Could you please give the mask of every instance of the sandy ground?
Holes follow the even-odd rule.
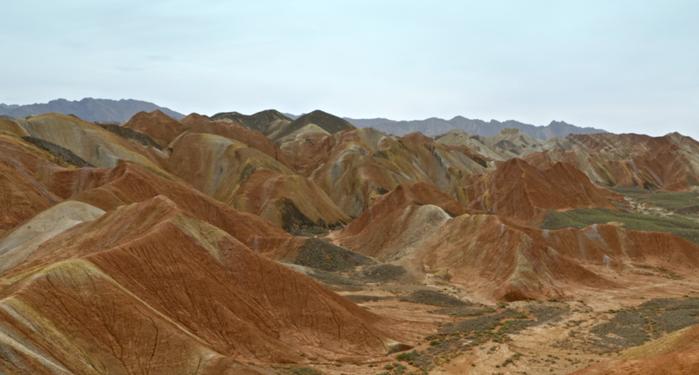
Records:
[[[629,273],[626,282],[642,286],[601,292],[597,290],[577,290],[575,298],[557,303],[567,306],[567,312],[556,320],[524,329],[514,334],[509,334],[504,342],[489,340],[473,347],[466,345],[435,361],[440,363],[426,371],[396,358],[400,353],[395,353],[360,363],[316,363],[310,366],[326,374],[434,374],[438,375],[487,374],[566,374],[618,356],[618,351],[603,350],[594,344],[594,335],[590,330],[594,327],[611,319],[615,311],[634,307],[653,298],[674,298],[699,297],[699,278],[670,279],[659,274],[641,269],[636,273]],[[360,306],[395,321],[391,329],[399,331],[403,342],[413,346],[413,350],[424,353],[430,346],[430,335],[436,334],[441,326],[465,319],[438,312],[439,308],[434,306],[400,301],[399,296],[416,287],[407,285],[384,285],[370,284],[359,290],[339,292],[346,296],[379,297],[377,301],[359,302]],[[521,309],[533,302],[516,302],[505,305],[489,304],[492,309]],[[393,372],[397,365],[405,368],[402,372]],[[462,295],[462,299],[469,300],[469,295]]]

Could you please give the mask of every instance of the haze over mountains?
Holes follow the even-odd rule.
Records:
[[[357,127],[368,127],[392,134],[403,135],[413,132],[420,132],[429,136],[433,136],[446,133],[452,130],[460,130],[470,134],[484,136],[494,136],[504,129],[511,128],[518,129],[524,134],[537,139],[547,140],[556,137],[564,137],[570,134],[589,134],[606,132],[605,130],[586,127],[580,127],[560,121],[553,121],[545,126],[538,126],[511,120],[501,122],[496,120],[486,121],[457,116],[449,120],[434,117],[422,120],[400,121],[381,118],[369,119],[345,119]],[[12,117],[23,117],[52,112],[67,114],[72,114],[89,121],[107,123],[123,123],[139,112],[150,112],[157,109],[176,119],[180,119],[185,116],[168,108],[161,107],[152,103],[130,99],[115,100],[105,99],[84,98],[78,101],[70,101],[63,99],[53,100],[47,103],[24,105],[12,105],[0,104],[0,114]],[[292,119],[299,116],[293,115],[286,115]]]
[[[398,121],[380,118],[374,119],[347,119],[358,127],[369,127],[386,132],[398,135],[402,135],[412,132],[420,132],[426,135],[433,136],[443,134],[456,129],[471,134],[483,136],[493,136],[505,129],[518,129],[524,134],[534,138],[545,140],[557,137],[564,137],[570,134],[584,134],[605,133],[605,130],[588,127],[580,127],[561,121],[553,121],[545,126],[538,126],[511,120],[501,122],[496,120],[485,121],[476,119],[469,119],[461,116],[457,116],[449,120],[438,118],[429,118],[424,120]]]
[[[66,114],[72,114],[88,121],[108,123],[122,123],[128,120],[135,114],[142,111],[148,112],[156,110],[160,110],[172,117],[178,119],[184,117],[183,115],[174,111],[149,102],[131,99],[123,99],[119,100],[88,98],[83,98],[82,100],[74,101],[63,99],[52,100],[47,103],[40,103],[24,105],[18,105],[14,104],[10,105],[0,103],[0,115],[20,118],[32,115],[37,115],[52,112]]]
[[[193,113],[178,119],[158,110],[137,113],[122,124],[93,123],[72,115],[50,113],[18,118],[0,117],[0,374],[173,374],[318,375],[493,374],[499,372],[541,374],[697,373],[699,366],[699,162],[699,142],[675,132],[659,137],[635,134],[573,134],[543,140],[516,128],[505,128],[488,137],[456,129],[434,137],[419,133],[394,135],[318,110],[293,118],[272,109],[253,114],[225,112],[210,116]]]

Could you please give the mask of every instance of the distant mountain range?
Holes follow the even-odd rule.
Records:
[[[580,127],[560,121],[553,121],[547,126],[538,126],[511,120],[502,122],[494,120],[486,121],[458,116],[448,120],[434,117],[422,120],[399,121],[382,118],[364,119],[344,118],[350,123],[358,127],[370,127],[390,134],[401,135],[413,132],[420,132],[429,136],[434,136],[444,134],[452,130],[461,130],[470,134],[485,136],[492,136],[496,135],[506,128],[514,128],[531,137],[544,140],[556,137],[564,137],[570,134],[606,133],[605,130],[588,127]],[[78,101],[71,101],[64,99],[53,100],[47,103],[24,105],[12,105],[0,104],[0,115],[22,118],[28,116],[52,112],[75,115],[87,121],[109,123],[123,123],[127,121],[135,114],[142,111],[148,112],[159,110],[176,119],[182,119],[184,115],[170,109],[148,102],[130,99],[115,100],[90,98],[85,98]],[[284,114],[293,120],[299,116]]]
[[[564,137],[570,134],[581,134],[604,133],[608,131],[590,127],[580,127],[560,121],[553,121],[547,126],[538,126],[511,120],[502,122],[495,120],[485,121],[477,119],[469,119],[461,116],[457,116],[449,120],[434,117],[422,120],[398,121],[383,118],[365,119],[346,119],[357,127],[370,127],[384,132],[401,135],[413,132],[420,132],[429,136],[441,135],[453,130],[458,129],[470,134],[485,136],[495,136],[504,129],[513,128],[531,137],[543,140],[559,137]]]
[[[130,99],[115,100],[105,99],[85,98],[78,101],[71,101],[64,99],[53,100],[47,103],[41,103],[25,105],[9,105],[0,103],[0,115],[21,118],[28,116],[52,112],[75,115],[85,120],[93,122],[116,123],[122,123],[127,121],[135,114],[142,111],[149,112],[156,110],[160,110],[169,116],[178,119],[184,117],[182,114],[167,108],[149,102]]]

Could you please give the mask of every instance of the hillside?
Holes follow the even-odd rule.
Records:
[[[246,115],[230,111],[210,117],[195,113],[177,119],[158,109],[136,113],[122,125],[96,123],[72,115],[49,113],[22,118],[0,118],[0,374],[163,374],[365,375],[530,373],[543,374],[663,373],[691,373],[697,366],[696,328],[699,320],[699,142],[674,132],[663,137],[622,134],[576,134],[545,140],[510,126],[491,135],[474,135],[458,129],[433,137],[417,132],[401,135],[355,126],[340,117],[319,110],[293,118],[272,110]]]
[[[580,127],[561,121],[554,121],[544,126],[533,125],[513,120],[503,121],[492,120],[486,121],[458,116],[448,120],[435,117],[422,120],[399,121],[384,118],[362,119],[346,118],[342,119],[318,110],[298,116],[284,114],[278,111],[269,109],[250,115],[234,112],[223,112],[212,115],[212,120],[222,120],[227,119],[238,123],[267,135],[275,133],[274,138],[282,138],[310,124],[321,123],[320,128],[332,133],[338,129],[345,129],[353,126],[363,128],[369,127],[383,132],[401,136],[414,132],[420,132],[429,136],[435,136],[458,130],[473,135],[488,137],[494,136],[506,129],[517,129],[529,137],[540,140],[565,137],[570,134],[585,134],[604,133],[604,130],[588,127]],[[137,113],[159,110],[168,116],[178,120],[184,118],[183,114],[149,102],[131,99],[112,100],[108,99],[85,98],[78,101],[71,101],[64,99],[58,99],[43,103],[23,105],[10,105],[0,103],[0,115],[19,118],[51,112],[75,115],[87,121],[106,123],[124,123]]]

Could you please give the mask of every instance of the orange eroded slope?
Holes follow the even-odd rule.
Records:
[[[295,246],[293,238],[283,231],[270,223],[254,215],[237,211],[203,194],[182,182],[157,173],[135,163],[121,162],[117,167],[108,170],[102,169],[68,171],[57,179],[64,182],[66,198],[71,197],[108,211],[125,204],[143,201],[162,194],[175,202],[183,210],[192,216],[221,228],[254,250],[264,252],[277,252],[282,253],[291,247]]]
[[[3,324],[12,337],[1,342],[17,351],[31,352],[45,363],[56,364],[76,373],[95,373],[104,368],[114,372],[190,373],[197,369],[219,366],[221,361],[242,361],[255,363],[302,362],[305,355],[333,359],[350,356],[359,358],[380,354],[386,350],[387,335],[376,327],[380,319],[305,277],[257,255],[225,232],[186,214],[167,198],[158,196],[150,200],[121,207],[92,222],[81,224],[46,242],[23,263],[2,276],[2,284],[12,284],[3,290],[0,313],[4,315]]]
[[[284,220],[288,209],[297,214],[291,216],[301,218],[300,223],[305,225],[325,227],[332,226],[349,221],[348,217],[336,207],[334,203],[314,182],[303,176],[298,175],[281,163],[263,152],[237,141],[211,134],[195,133],[184,133],[173,142],[173,151],[168,163],[170,170],[204,193],[235,208],[258,214],[279,226],[288,229],[295,227],[295,223]]]
[[[348,248],[354,249],[368,255],[385,259],[390,259],[396,257],[399,251],[404,251],[430,234],[452,216],[457,216],[465,212],[463,206],[458,202],[432,185],[424,182],[410,184],[401,184],[397,188],[378,199],[373,205],[341,231],[334,236],[337,242]]]
[[[557,141],[549,151],[529,155],[526,159],[537,165],[549,165],[556,161],[564,161],[572,164],[589,176],[591,180],[601,185],[617,187],[632,187],[650,189],[661,189],[673,191],[680,191],[699,184],[699,142],[676,133],[672,133],[661,137],[654,137],[636,134],[610,134],[572,135]]]
[[[45,181],[57,171],[62,169],[50,154],[31,145],[14,136],[0,134],[0,235],[9,230],[43,210],[60,201],[56,195],[45,186]]]
[[[539,169],[520,159],[515,158],[499,164],[495,171],[475,178],[465,186],[463,196],[470,209],[499,215],[523,221],[540,221],[548,210],[556,210],[593,207],[612,208],[612,202],[622,200],[617,195],[592,184],[586,176],[572,165],[564,163],[556,163],[548,167]]]

